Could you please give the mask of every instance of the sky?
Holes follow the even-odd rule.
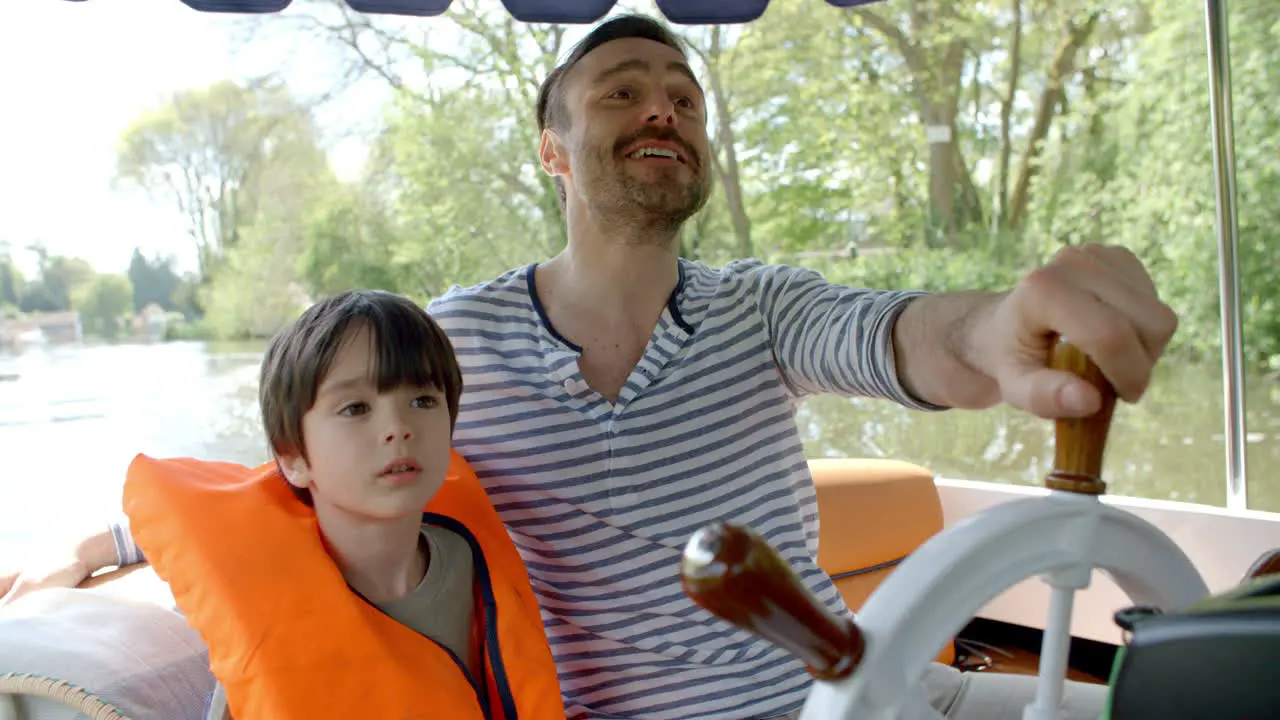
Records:
[[[305,13],[299,3],[277,15],[246,16],[196,12],[177,0],[0,0],[0,244],[7,243],[20,270],[28,277],[35,275],[35,255],[25,248],[41,241],[50,253],[80,257],[100,272],[125,272],[135,246],[148,255],[174,255],[179,272],[196,270],[196,257],[185,219],[169,201],[150,198],[142,190],[113,187],[116,143],[130,122],[177,91],[205,87],[218,81],[281,73],[298,97],[314,97],[334,87],[340,52],[291,28],[290,17]],[[342,178],[357,178],[391,89],[372,74],[315,110],[335,174]],[[433,43],[454,43],[458,31],[444,19],[377,15],[379,25],[431,31]],[[587,25],[571,26],[565,35],[565,50],[589,30]],[[245,43],[247,23],[265,24],[268,31]],[[622,12],[628,5],[655,14],[652,2],[620,3],[611,12]]]
[[[116,139],[138,114],[159,104],[173,91],[206,86],[219,80],[272,71],[283,58],[290,58],[289,85],[317,91],[332,81],[318,48],[305,50],[267,42],[241,49],[244,17],[199,13],[176,0],[5,0],[0,6],[0,242],[9,242],[17,264],[29,278],[34,272],[34,255],[21,249],[38,240],[53,253],[82,257],[101,272],[124,272],[135,245],[147,253],[175,254],[180,269],[195,269],[194,251],[178,211],[137,191],[113,190]],[[360,130],[376,117],[388,93],[385,87],[371,80],[355,88],[317,114],[322,127],[347,130],[329,152],[336,171],[347,178],[359,172],[366,146]]]

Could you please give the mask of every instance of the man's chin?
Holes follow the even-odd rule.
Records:
[[[688,173],[664,171],[659,173],[651,173],[637,174],[629,178],[623,183],[628,194],[641,204],[648,206],[669,205],[696,202],[697,194],[697,183]]]
[[[632,215],[638,212],[648,219],[667,224],[679,224],[697,212],[705,201],[699,190],[698,181],[685,172],[621,172],[615,181],[595,184],[588,196],[588,204],[607,215],[618,213]]]

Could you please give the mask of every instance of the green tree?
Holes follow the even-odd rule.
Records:
[[[135,312],[139,312],[149,304],[154,303],[166,311],[176,310],[174,294],[181,280],[173,269],[175,258],[158,256],[152,259],[145,258],[140,249],[134,248],[127,274],[133,289],[133,305]]]
[[[20,309],[25,312],[56,312],[71,309],[71,300],[75,291],[94,277],[95,273],[89,263],[83,259],[57,255],[51,255],[42,243],[35,243],[28,248],[37,256],[37,278],[27,286],[20,300]]]
[[[1199,9],[1170,0],[1160,0],[1150,4],[1151,31],[1135,43],[1132,81],[1116,85],[1100,101],[1099,112],[1105,115],[1106,128],[1090,145],[1091,153],[1056,151],[1056,161],[1074,169],[1064,181],[1054,216],[1040,213],[1052,233],[1074,242],[1100,240],[1125,243],[1151,266],[1160,291],[1183,317],[1173,350],[1215,362],[1220,351],[1214,185],[1203,14]],[[1280,257],[1280,206],[1273,200],[1280,191],[1280,111],[1273,99],[1280,90],[1276,45],[1280,29],[1273,3],[1263,0],[1241,0],[1232,4],[1230,19],[1237,187],[1240,219],[1242,316],[1249,365],[1273,369],[1280,364],[1280,299],[1274,279],[1276,262]]]
[[[261,222],[245,230],[243,240],[226,255],[213,282],[199,288],[200,300],[204,310],[203,325],[210,334],[221,339],[261,338],[270,336],[307,306],[310,300],[294,269],[298,250],[296,244],[275,241],[278,230]]]
[[[0,241],[0,306],[7,306],[15,309],[20,305],[23,280],[21,272],[13,263],[10,246],[7,242]]]
[[[1194,357],[1211,357],[1217,342],[1216,271],[1202,17],[1198,8],[1166,0],[1125,0],[1121,2],[1006,0],[976,5],[958,0],[913,0],[851,10],[774,0],[761,22],[736,28],[675,28],[691,42],[708,96],[718,194],[681,232],[681,255],[717,262],[748,254],[811,265],[838,280],[857,284],[934,289],[1006,287],[1065,244],[1092,241],[1126,244],[1152,268],[1162,292],[1185,318],[1173,350]],[[368,284],[422,297],[437,294],[451,284],[477,281],[560,250],[565,237],[553,185],[536,163],[536,131],[530,113],[538,84],[566,48],[567,27],[522,25],[477,0],[457,2],[432,28],[451,26],[446,34],[351,12],[336,0],[310,0],[287,22],[342,49],[346,68],[382,78],[394,92],[366,177],[355,183],[319,182],[295,219],[255,229],[286,269],[272,274],[312,294]],[[1264,0],[1242,0],[1231,8],[1246,324],[1254,366],[1280,365],[1280,314],[1268,275],[1274,258],[1276,168],[1275,23]]]
[[[115,339],[120,335],[121,321],[132,310],[134,289],[126,276],[114,274],[102,274],[94,277],[76,289],[71,307],[79,313],[83,329],[86,333],[109,339]]]
[[[403,248],[402,231],[391,208],[366,183],[332,187],[325,201],[317,204],[308,220],[305,232],[305,243],[297,262],[298,275],[312,292],[324,296],[352,289],[368,288],[401,291],[415,283],[415,275],[425,270],[422,263],[403,263],[403,254],[390,254]],[[416,281],[430,287],[429,278],[419,274]]]
[[[288,164],[303,172],[323,162],[310,113],[277,82],[264,80],[243,85],[224,80],[208,88],[176,92],[166,103],[139,116],[124,133],[118,147],[117,177],[120,184],[138,186],[156,198],[173,205],[187,217],[187,230],[197,250],[199,273],[206,280],[214,263],[239,240],[245,226],[252,222],[262,200],[262,186],[272,164]]]

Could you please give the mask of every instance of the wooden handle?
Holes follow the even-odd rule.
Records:
[[[806,664],[811,675],[820,680],[836,680],[850,675],[861,661],[865,647],[864,637],[852,620],[837,616],[817,601],[781,557],[759,536],[744,528],[722,523],[702,528],[690,540],[685,549],[681,568],[683,591],[700,606],[722,619],[760,636],[789,651]]]
[[[1097,495],[1106,494],[1106,484],[1101,478],[1104,453],[1116,401],[1115,390],[1094,363],[1080,350],[1061,338],[1052,352],[1051,366],[1080,376],[1096,387],[1102,396],[1102,405],[1098,412],[1086,418],[1064,418],[1056,420],[1055,457],[1054,468],[1046,478],[1045,484],[1049,489]]]
[[[1274,549],[1265,553],[1257,559],[1245,574],[1244,581],[1251,580],[1274,574],[1280,574],[1280,549]]]

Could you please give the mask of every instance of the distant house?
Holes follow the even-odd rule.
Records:
[[[74,311],[26,314],[18,317],[8,317],[0,321],[0,346],[11,345],[15,346],[32,344],[80,342],[84,338],[79,313]]]
[[[168,321],[166,312],[157,303],[149,303],[138,313],[134,316],[131,322],[131,334],[135,337],[153,340],[164,339]]]

